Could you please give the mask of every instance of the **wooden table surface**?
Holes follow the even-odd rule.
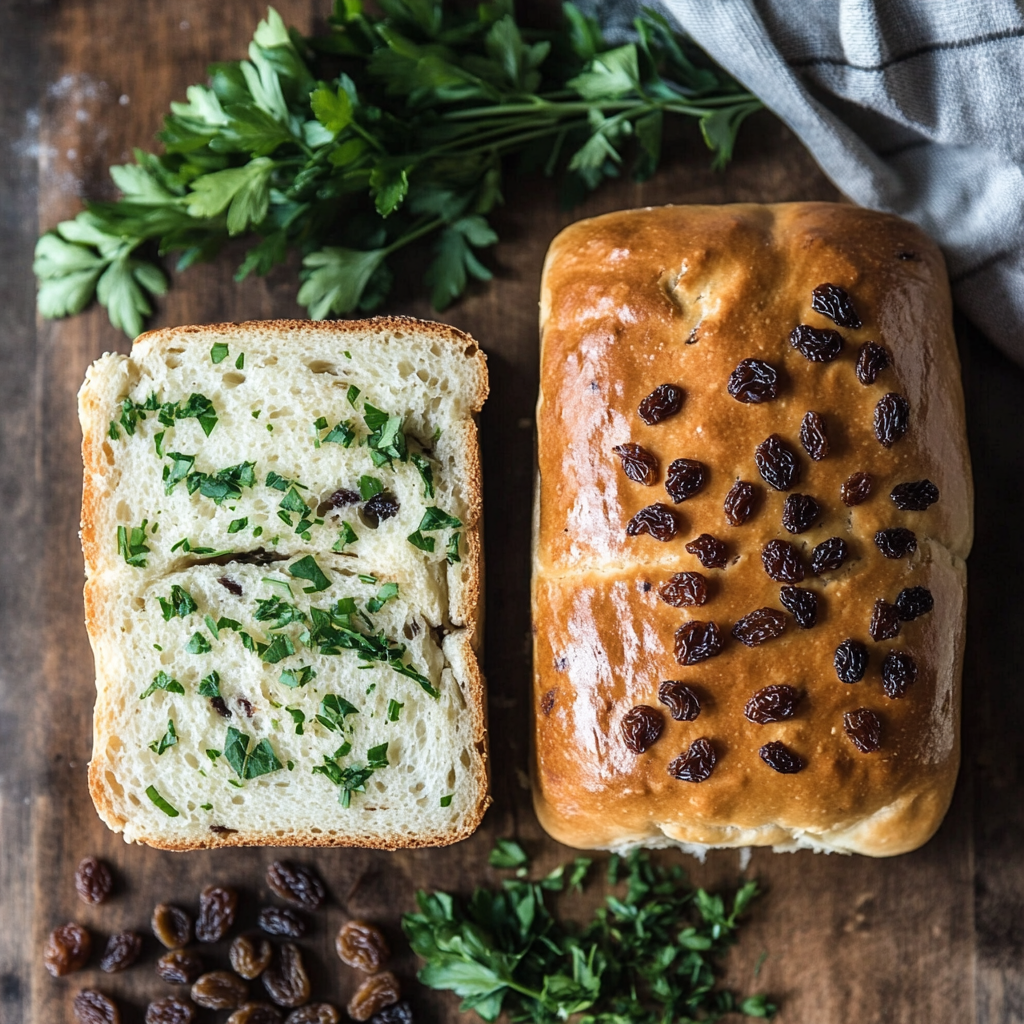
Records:
[[[86,790],[94,678],[81,601],[83,570],[77,535],[81,480],[75,397],[87,365],[104,350],[129,348],[99,310],[55,324],[36,320],[31,255],[37,233],[78,212],[80,197],[112,195],[105,167],[128,159],[130,146],[149,144],[168,101],[202,78],[208,60],[241,57],[264,6],[259,0],[35,0],[8,0],[0,6],[0,305],[2,312],[0,503],[4,542],[0,547],[0,1011],[2,1024],[60,1024],[71,1019],[71,995],[91,983],[119,997],[129,1024],[141,1021],[145,1002],[168,989],[152,972],[156,944],[150,939],[142,967],[111,978],[94,969],[56,981],[41,968],[40,950],[52,926],[76,918],[104,935],[124,927],[145,929],[152,906],[162,898],[194,905],[199,887],[212,879],[239,886],[251,921],[274,850],[241,850],[177,855],[126,845],[98,822]],[[745,872],[768,887],[729,962],[727,980],[745,992],[763,987],[779,998],[785,1024],[1000,1024],[1024,1020],[1024,689],[1016,644],[1022,641],[1024,435],[1019,423],[1024,374],[962,322],[959,327],[977,491],[978,529],[970,570],[970,624],[965,683],[963,768],[951,811],[938,835],[921,851],[891,860],[755,851]],[[532,416],[537,378],[536,306],[542,254],[556,230],[577,216],[646,204],[839,198],[800,144],[766,112],[744,127],[734,163],[716,175],[692,125],[677,130],[665,169],[651,183],[607,185],[574,213],[560,212],[548,183],[511,180],[496,224],[503,240],[492,260],[497,276],[443,316],[479,339],[489,356],[493,392],[482,416],[487,526],[487,637],[494,804],[474,838],[449,849],[394,853],[336,850],[311,854],[335,897],[305,943],[319,991],[338,1002],[351,994],[355,974],[337,964],[330,941],[346,912],[379,921],[400,946],[399,919],[419,886],[465,889],[497,879],[485,859],[496,837],[517,835],[545,870],[572,854],[541,834],[525,786],[530,685],[528,563],[532,468]],[[152,325],[303,315],[295,302],[294,266],[237,287],[231,280],[239,250],[211,265],[195,267],[178,278]],[[118,896],[103,908],[85,908],[71,883],[76,862],[85,854],[101,855],[116,867]],[[396,959],[421,1022],[455,1020],[458,1000],[417,986],[409,952]],[[673,853],[700,883],[734,885],[742,873],[739,853],[720,850],[703,864]],[[277,4],[286,20],[306,31],[329,11],[327,1],[285,0]],[[431,316],[425,302],[396,293],[386,310]],[[762,951],[768,952],[758,979],[752,973]]]

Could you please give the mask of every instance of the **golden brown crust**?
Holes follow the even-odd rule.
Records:
[[[538,406],[539,486],[534,575],[535,671],[535,803],[544,828],[569,846],[608,847],[664,841],[727,846],[800,844],[884,856],[916,848],[938,828],[956,780],[966,558],[971,542],[972,492],[949,295],[941,254],[918,229],[896,218],[841,204],[789,204],[776,206],[672,207],[612,214],[573,225],[552,242],[542,288],[541,392]],[[853,553],[842,569],[800,583],[819,594],[819,625],[799,630],[790,615],[782,637],[749,649],[728,636],[734,622],[757,607],[783,608],[759,556],[769,539],[787,540],[802,550],[806,566],[813,546],[838,535]],[[780,525],[784,494],[767,488],[754,463],[754,447],[776,432],[797,452],[802,474],[792,491],[813,496],[825,513],[809,531],[793,536]],[[875,644],[867,631],[874,602],[914,585],[932,589],[935,611],[903,626],[898,638]],[[741,404],[725,388],[738,362],[763,358],[781,371],[780,397],[764,404]],[[725,642],[721,655],[689,667],[676,663],[674,631],[689,619],[717,622]],[[742,712],[754,690],[785,682],[802,693],[794,719],[766,725],[749,723]],[[621,741],[621,718],[636,703],[666,711],[663,736],[639,757]],[[711,738],[719,759],[711,779],[695,785],[670,777],[666,764],[700,736]],[[888,391],[906,395],[911,411],[908,435],[888,449],[873,436],[874,405]],[[827,281],[847,289],[864,323],[860,329],[841,328],[810,308],[811,289]],[[789,332],[800,323],[841,331],[845,347],[833,363],[810,362],[790,345]],[[639,508],[663,501],[679,514],[680,533],[668,544],[624,532]],[[702,608],[671,608],[656,591],[673,572],[700,571],[709,580],[709,600]],[[662,484],[669,461],[696,458],[708,468],[707,482],[697,495],[674,507]],[[879,667],[889,650],[907,650],[917,661],[920,676],[901,701],[883,694]],[[694,722],[674,722],[656,697],[660,680],[683,679],[701,695],[702,712]],[[659,482],[650,488],[628,480],[611,448],[627,442],[641,443],[660,459]],[[882,750],[861,755],[843,732],[843,714],[867,706],[882,719]],[[650,427],[636,415],[639,401],[661,383],[677,383],[686,393],[680,413]],[[871,661],[862,683],[840,684],[833,666],[834,649],[848,636],[867,643]],[[938,486],[941,500],[926,511],[900,511],[888,496],[895,483],[927,478]],[[731,527],[722,512],[725,495],[738,478],[758,486],[758,510],[747,524]],[[872,541],[877,529],[906,526],[917,534],[918,550],[911,559],[884,559]],[[800,423],[809,410],[826,418],[831,454],[814,463],[799,445]],[[854,373],[859,346],[870,339],[887,347],[894,363],[866,387]],[[779,775],[759,760],[759,747],[781,739],[808,763],[799,774]],[[726,569],[705,569],[684,545],[703,532],[726,541],[730,560]],[[856,470],[873,475],[873,497],[852,510],[839,500],[840,484]]]

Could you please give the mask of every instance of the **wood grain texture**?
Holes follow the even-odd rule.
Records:
[[[81,195],[111,195],[105,167],[150,141],[168,101],[201,77],[208,60],[241,55],[265,5],[257,0],[64,0],[49,3],[15,0],[0,6],[0,79],[4,158],[0,165],[0,294],[3,300],[0,492],[5,542],[0,548],[0,610],[4,638],[0,693],[0,1019],[6,1024],[71,1022],[71,997],[84,984],[118,995],[128,1023],[141,1021],[146,1001],[169,990],[152,972],[157,946],[150,938],[140,967],[112,978],[94,968],[56,982],[43,971],[38,956],[46,933],[56,924],[76,918],[105,936],[125,926],[145,930],[153,903],[168,898],[194,908],[200,886],[215,879],[242,889],[242,925],[250,925],[267,895],[262,876],[273,850],[241,850],[175,855],[125,845],[97,820],[85,790],[94,681],[81,608],[82,560],[76,536],[81,482],[74,398],[88,363],[106,349],[128,349],[100,309],[57,324],[35,321],[30,261],[36,233],[77,212]],[[1024,449],[1018,411],[1024,373],[961,324],[970,434],[978,487],[978,538],[970,564],[971,615],[965,684],[965,758],[954,807],[937,837],[922,850],[893,860],[755,853],[747,869],[769,887],[729,964],[727,981],[746,991],[754,987],[753,966],[763,949],[769,954],[756,984],[781,998],[785,1024],[1004,1024],[1024,1020],[1024,781],[1023,694],[1016,657],[1024,553],[1019,527]],[[803,149],[771,116],[763,113],[744,126],[735,161],[724,174],[713,174],[693,126],[674,128],[666,168],[652,183],[608,185],[572,214],[559,211],[552,186],[535,180],[508,181],[492,286],[476,290],[443,318],[477,337],[489,354],[493,393],[483,413],[487,563],[486,667],[489,679],[495,802],[476,837],[451,849],[388,854],[338,850],[298,857],[317,864],[334,896],[304,941],[319,993],[346,1000],[357,978],[333,956],[332,934],[349,915],[378,920],[401,950],[398,922],[418,887],[459,887],[496,881],[485,860],[496,836],[518,835],[545,870],[571,854],[540,833],[526,787],[529,686],[529,539],[537,344],[537,297],[542,256],[553,234],[575,217],[644,204],[838,198]],[[210,266],[196,266],[178,278],[152,325],[296,316],[294,266],[236,287],[231,279],[240,248]],[[118,872],[118,896],[102,908],[85,908],[73,893],[73,868],[85,853],[105,857]],[[422,1021],[456,1021],[457,1000],[415,986],[413,957],[404,952],[396,961]],[[674,854],[702,884],[733,884],[741,875],[737,853],[718,853],[703,865]],[[305,30],[327,13],[327,1],[289,0],[276,5],[287,20]],[[386,311],[432,315],[407,287],[394,295]],[[398,276],[412,281],[423,269],[407,260]],[[217,946],[207,959],[222,964],[225,950]]]

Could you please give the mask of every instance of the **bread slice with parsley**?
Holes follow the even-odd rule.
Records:
[[[388,848],[447,844],[473,832],[488,804],[483,680],[478,666],[481,578],[479,449],[474,418],[488,393],[485,358],[472,338],[444,325],[391,317],[339,323],[259,322],[161,330],[138,338],[129,357],[107,354],[91,366],[80,395],[84,467],[82,539],[86,565],[86,620],[96,660],[97,687],[90,789],[101,818],[127,840],[178,850],[224,845],[352,845]]]

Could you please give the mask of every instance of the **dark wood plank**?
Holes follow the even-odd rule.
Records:
[[[0,167],[0,265],[6,317],[0,397],[5,457],[0,463],[0,489],[7,543],[0,552],[0,610],[7,642],[0,691],[0,855],[0,1015],[5,1022],[70,1021],[71,994],[83,983],[116,993],[137,1022],[147,999],[167,990],[150,971],[156,945],[150,941],[144,966],[114,980],[93,969],[55,982],[38,965],[38,950],[52,925],[76,917],[105,935],[122,927],[144,928],[154,901],[170,898],[192,906],[201,884],[216,879],[242,887],[244,924],[250,924],[265,893],[261,876],[274,851],[246,850],[176,855],[126,845],[99,824],[84,784],[90,744],[92,665],[81,612],[82,563],[77,541],[80,471],[75,396],[87,364],[104,350],[128,348],[100,311],[37,328],[33,318],[30,255],[36,229],[35,167],[23,160]],[[781,997],[787,1024],[857,1021],[1002,1024],[1024,1018],[1024,873],[1018,866],[1022,822],[1018,717],[1022,701],[1013,654],[1003,638],[1016,635],[1014,590],[1024,552],[1014,527],[1024,453],[1014,419],[1024,374],[967,331],[965,372],[982,516],[972,570],[965,769],[950,816],[935,840],[916,854],[892,860],[755,853],[747,870],[769,887],[728,967],[737,988],[765,987]],[[400,948],[398,923],[418,887],[466,888],[495,880],[485,858],[496,836],[517,834],[546,869],[572,854],[542,835],[525,789],[529,703],[529,546],[538,277],[547,242],[569,220],[611,209],[661,203],[835,199],[838,195],[792,136],[766,113],[749,122],[730,170],[714,175],[692,125],[675,130],[667,169],[649,184],[615,183],[571,213],[559,212],[552,187],[536,180],[508,182],[494,285],[477,290],[442,317],[477,336],[489,354],[493,393],[482,418],[487,518],[487,648],[495,803],[477,836],[455,848],[389,854],[338,850],[313,855],[335,898],[306,941],[321,993],[343,1001],[356,980],[334,957],[330,940],[341,921],[354,914],[381,922]],[[264,6],[256,0],[183,0],[171,6],[152,0],[68,0],[46,9],[12,4],[0,11],[4,137],[23,139],[30,110],[39,113],[38,215],[43,229],[78,211],[79,194],[110,195],[105,168],[149,141],[170,98],[180,97],[211,59],[241,55]],[[293,268],[235,286],[231,255],[180,276],[153,325],[295,315]],[[87,852],[114,863],[121,883],[118,898],[102,909],[83,908],[72,891],[74,865]],[[456,1020],[456,1000],[413,986],[414,962],[407,953],[396,960],[424,1020]],[[742,872],[738,854],[719,851],[702,865],[673,853],[701,884],[733,884]],[[327,8],[307,0],[277,4],[286,19],[305,29]],[[388,310],[434,315],[407,289],[396,294]],[[751,971],[763,949],[769,954],[756,984]]]

